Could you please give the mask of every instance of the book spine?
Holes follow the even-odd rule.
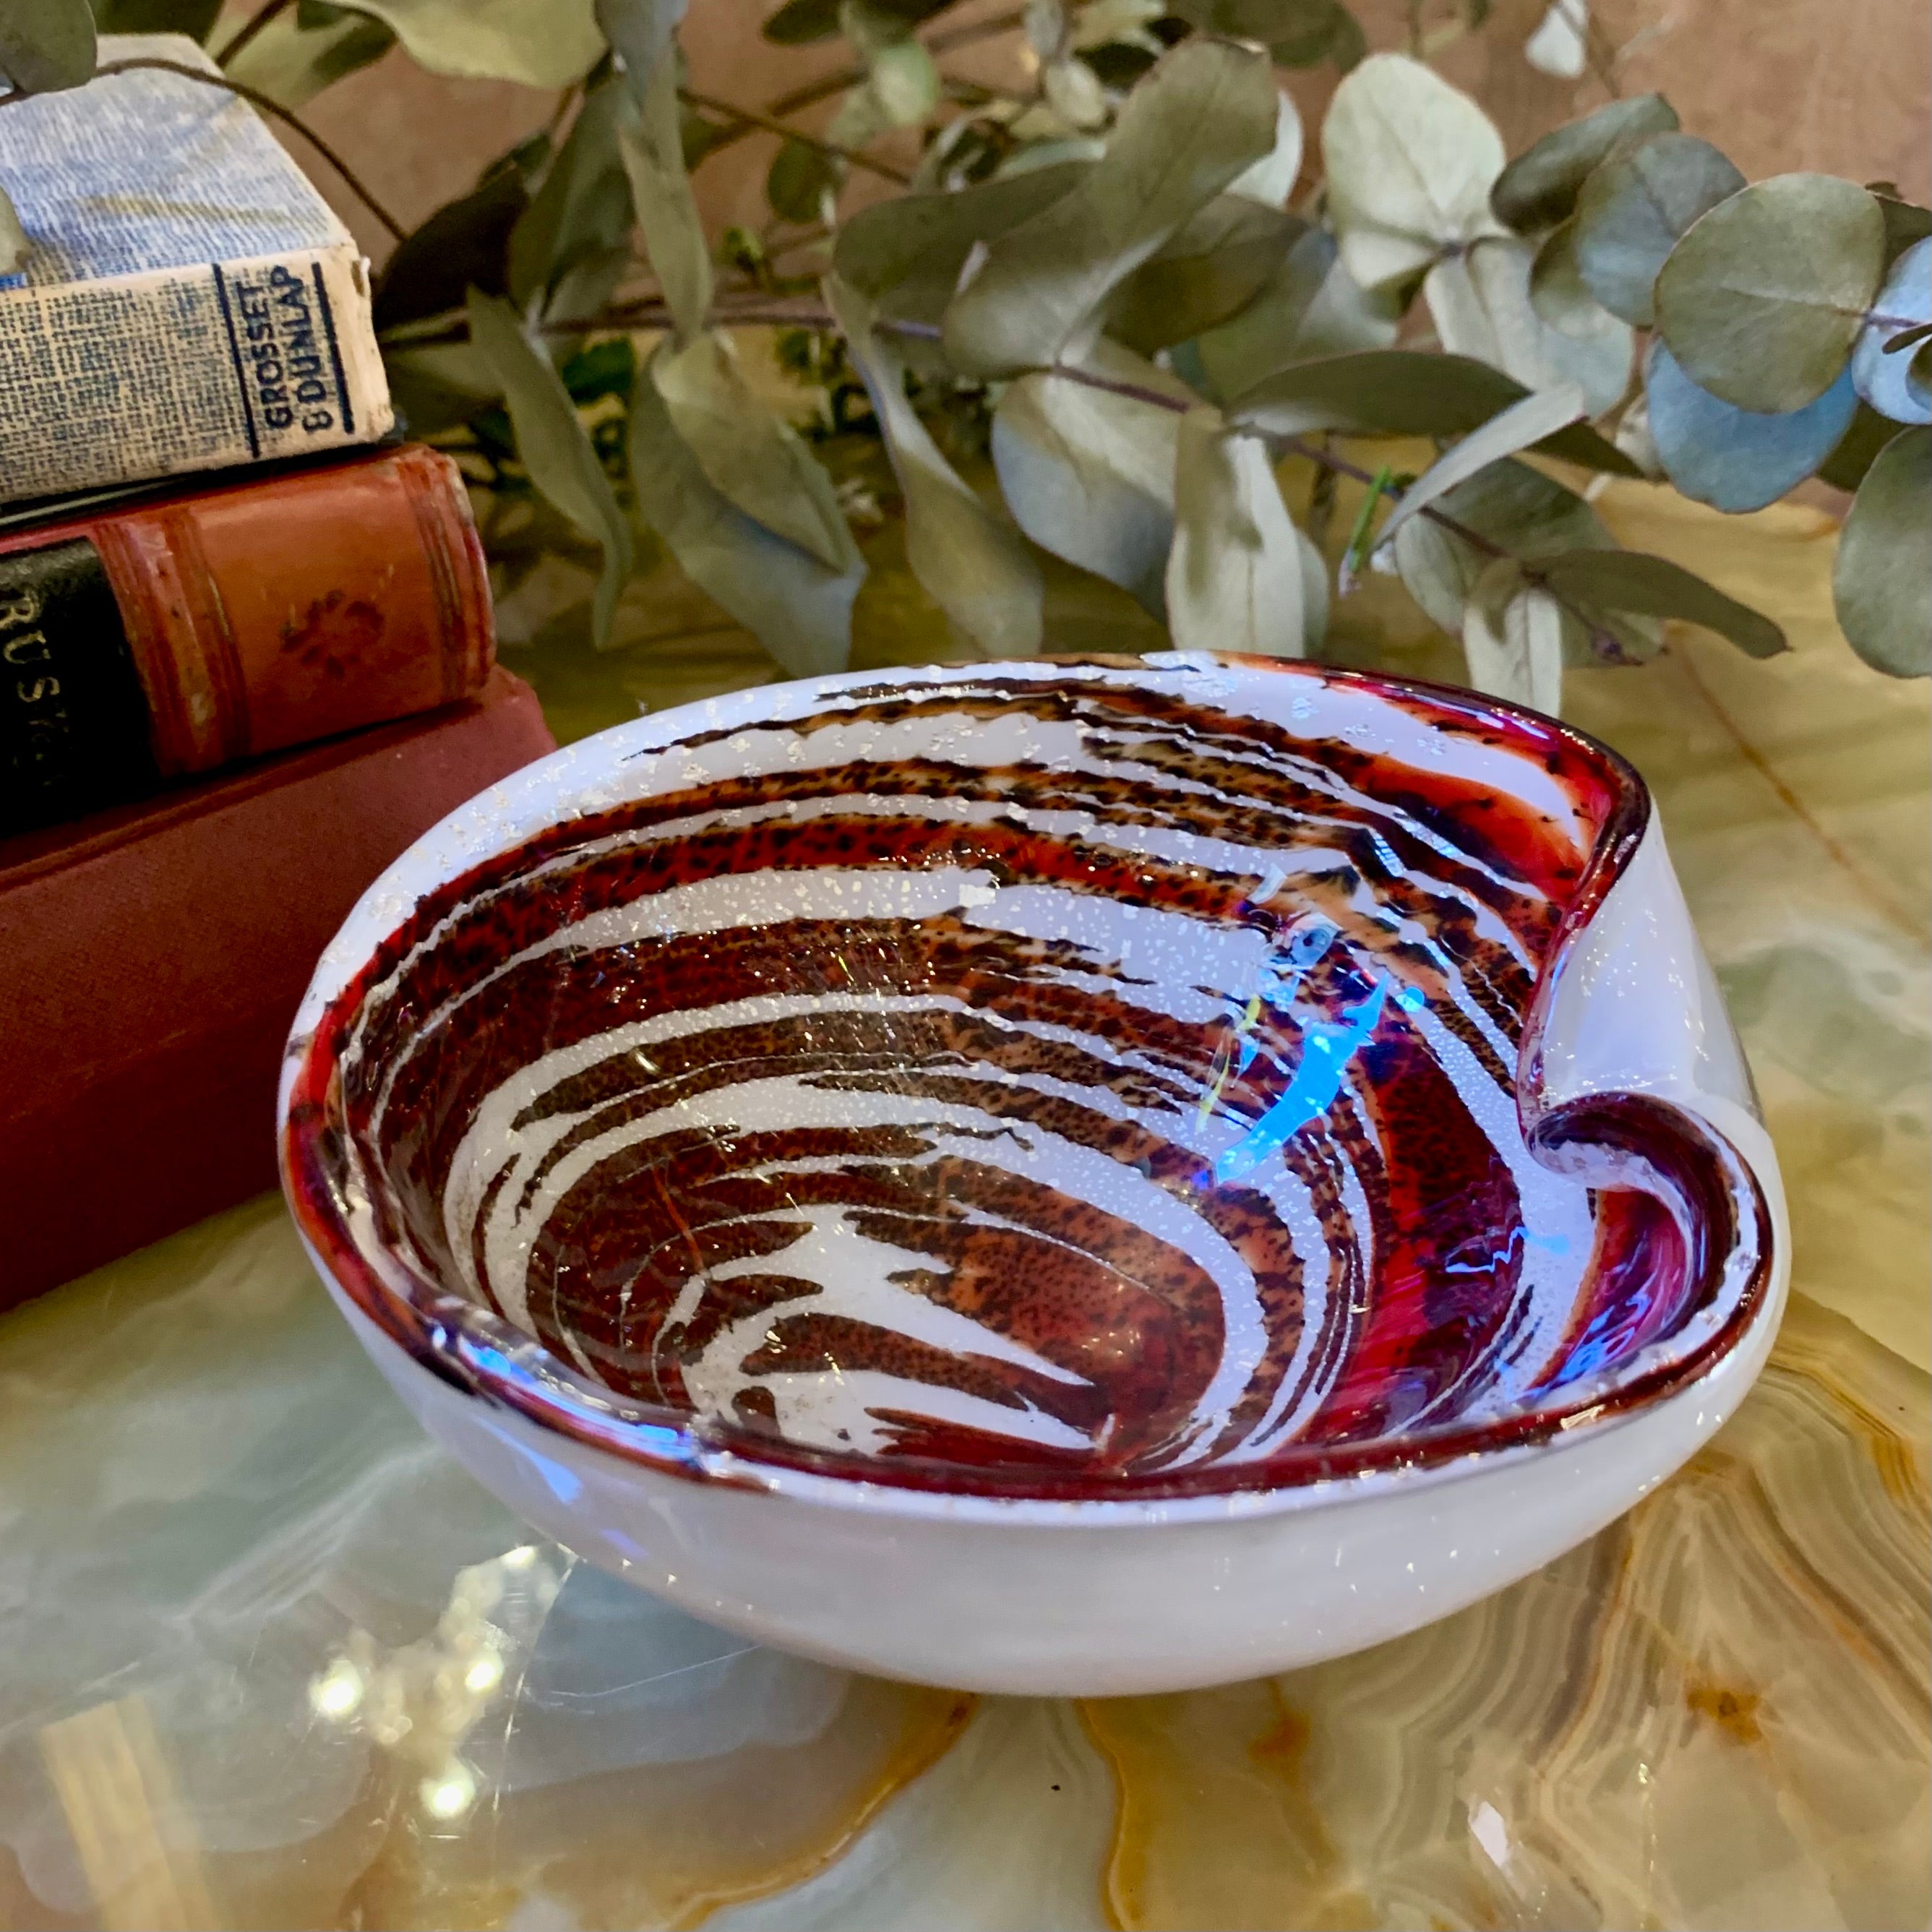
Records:
[[[275,478],[146,501],[118,512],[46,524],[0,539],[0,835],[72,818],[148,791],[170,778],[427,710],[471,695],[489,675],[495,653],[487,572],[460,472],[448,458],[422,446],[407,446]]]
[[[257,258],[0,291],[0,500],[69,494],[136,480],[316,453],[380,439],[394,419],[373,328],[367,266],[352,242]]]

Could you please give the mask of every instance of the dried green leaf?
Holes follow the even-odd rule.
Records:
[[[1177,650],[1235,652],[1300,658],[1306,648],[1306,575],[1300,538],[1283,503],[1264,446],[1257,438],[1231,433],[1219,412],[1202,406],[1188,412],[1178,424],[1174,482],[1175,520],[1164,582],[1168,628]]]
[[[274,17],[226,67],[230,77],[268,96],[286,109],[298,109],[334,82],[385,56],[396,44],[396,36],[385,22],[358,11],[334,7],[324,8],[319,20],[313,9],[291,9]]]
[[[605,44],[590,0],[342,0],[354,10],[379,20],[392,30],[414,60],[432,72],[454,77],[506,80],[542,88],[560,88],[581,79],[604,54]]]
[[[1486,566],[1472,590],[1463,611],[1462,638],[1470,682],[1475,689],[1552,716],[1559,715],[1564,664],[1562,612],[1549,594],[1528,580],[1514,559],[1498,559]]]
[[[1898,258],[1859,332],[1852,351],[1850,374],[1861,397],[1872,407],[1895,422],[1910,424],[1932,422],[1932,397],[1916,392],[1912,374],[1914,356],[1891,347],[1901,337],[1910,341],[1911,330],[1932,325],[1932,238],[1917,242]]]
[[[1275,371],[1292,364],[1354,350],[1386,348],[1394,342],[1399,324],[1385,307],[1366,297],[1341,262],[1336,243],[1324,230],[1311,228],[1300,236],[1264,289],[1232,320],[1200,336],[1196,344],[1203,368],[1217,397],[1237,396]]]
[[[510,236],[530,205],[530,197],[520,171],[514,164],[496,166],[469,194],[440,208],[401,242],[388,259],[375,284],[374,319],[378,330],[388,329],[461,307],[470,286],[488,294],[502,294],[507,286],[507,252]]]
[[[1234,399],[1228,409],[1231,423],[1259,434],[1285,436],[1328,430],[1367,435],[1466,435],[1530,393],[1525,386],[1489,364],[1462,356],[1400,350],[1358,351],[1304,363],[1277,371]],[[1550,454],[1616,474],[1638,474],[1629,459],[1588,424],[1574,424],[1544,439],[1538,447]]]
[[[1866,190],[1829,176],[1798,172],[1747,186],[1702,216],[1685,232],[1656,277],[1656,324],[1676,358],[1698,386],[1739,407],[1776,413],[1799,409],[1825,392],[1840,374],[1882,276],[1885,241],[1883,213]]]
[[[1538,568],[1544,581],[1565,600],[1612,610],[1690,622],[1723,635],[1753,657],[1767,658],[1788,649],[1782,630],[1770,620],[1723,593],[1706,581],[1664,558],[1618,550],[1578,551],[1553,558]]]
[[[1838,444],[1819,468],[1817,473],[1822,482],[1847,493],[1855,492],[1879,453],[1897,433],[1898,426],[1859,400],[1849,425]]]
[[[1573,384],[1558,388],[1528,394],[1462,438],[1403,493],[1379,535],[1382,543],[1394,542],[1402,528],[1427,506],[1490,465],[1540,442],[1582,416],[1582,392]]]
[[[570,267],[586,258],[604,258],[628,246],[632,219],[632,191],[617,142],[619,126],[635,121],[637,111],[620,80],[603,81],[587,92],[571,130],[511,235],[507,256],[508,295],[520,310],[555,290]]]
[[[1124,104],[1105,154],[1064,197],[989,242],[983,266],[946,309],[944,338],[947,356],[960,373],[986,378],[1052,362],[1114,290],[1258,158],[1272,150],[1276,120],[1276,93],[1266,59],[1258,52],[1214,40],[1184,41],[1155,66]]]
[[[1300,116],[1292,100],[1285,92],[1278,96],[1276,127],[1274,148],[1232,182],[1227,192],[1277,210],[1286,208],[1300,175],[1304,149],[1304,136]]]
[[[632,533],[584,424],[550,359],[524,335],[514,310],[505,299],[471,291],[467,305],[472,344],[502,389],[516,438],[518,455],[535,488],[584,534],[603,545],[603,568],[593,607],[593,640],[602,649],[608,640],[618,596],[634,560]]]
[[[1489,211],[1489,192],[1504,164],[1502,139],[1480,107],[1420,63],[1395,54],[1376,54],[1362,62],[1339,86],[1323,126],[1322,140],[1330,210],[1345,261],[1358,284],[1372,292],[1411,281],[1446,251],[1502,231]]]
[[[1840,536],[1834,578],[1834,604],[1840,628],[1860,657],[1876,670],[1900,677],[1932,676],[1932,572],[1927,569],[1928,538],[1932,532],[1932,428],[1918,426],[1901,430],[1884,446],[1862,480]]]
[[[1888,273],[1895,260],[1915,244],[1932,236],[1932,211],[1900,199],[1891,183],[1868,184],[1868,189],[1879,204],[1886,227],[1886,260]]]
[[[1685,495],[1731,513],[1755,510],[1775,501],[1818,469],[1839,444],[1852,418],[1858,400],[1849,370],[1821,397],[1798,411],[1774,416],[1741,410],[1699,388],[1682,370],[1663,341],[1654,339],[1646,356],[1645,376],[1650,432],[1659,462],[1672,482]]]
[[[617,122],[616,141],[647,256],[657,275],[680,344],[694,342],[704,328],[714,285],[710,254],[683,160],[674,64],[661,60],[646,90],[642,107]]]
[[[0,187],[0,275],[10,275],[20,272],[32,248],[10,199]]]
[[[1424,296],[1444,350],[1489,363],[1533,389],[1574,382],[1580,386],[1592,415],[1612,407],[1628,385],[1635,340],[1629,326],[1601,308],[1576,308],[1567,330],[1551,327],[1537,314],[1530,298],[1530,245],[1513,237],[1498,237],[1436,264],[1424,281]]]
[[[868,0],[842,0],[839,16],[842,31],[865,63],[867,72],[866,96],[872,115],[884,128],[915,126],[923,121],[937,104],[940,82],[930,52],[912,34],[910,24],[895,11]],[[831,138],[845,145],[862,146],[872,136],[839,125]]]
[[[148,34],[170,32],[184,34],[203,44],[222,10],[223,0],[92,0],[96,31],[101,34]]]
[[[630,466],[640,517],[662,538],[691,579],[755,635],[789,674],[803,676],[843,670],[849,657],[853,606],[867,571],[855,550],[845,568],[829,566],[740,510],[712,484],[696,454],[677,434],[652,372],[635,386],[629,425]]]
[[[728,338],[712,332],[696,335],[686,347],[662,349],[651,360],[650,371],[672,423],[715,488],[745,513],[842,574],[855,568],[860,557],[829,477],[797,434],[748,385]]]
[[[1275,63],[1286,67],[1306,67],[1332,58],[1345,71],[1359,58],[1360,29],[1340,0],[1180,0],[1169,10],[1202,32],[1266,44]]]
[[[820,148],[789,140],[781,146],[768,171],[766,188],[767,201],[774,213],[785,220],[800,224],[828,222],[846,172],[844,162]]]
[[[1129,590],[1156,618],[1163,616],[1163,578],[1173,530],[1173,491],[1179,412],[1045,372],[1022,377],[1006,388],[994,417],[991,450],[1003,494],[1021,529],[1044,548]],[[1109,380],[1149,389],[1184,403],[1193,400],[1184,385],[1102,338],[1082,367]]]
[[[1547,234],[1538,247],[1528,279],[1530,304],[1540,320],[1550,328],[1587,336],[1600,326],[1598,319],[1605,312],[1582,280],[1574,251],[1574,222],[1566,222]]]
[[[1556,226],[1570,217],[1586,178],[1616,149],[1635,145],[1648,136],[1676,130],[1678,117],[1661,95],[1654,94],[1617,100],[1544,136],[1507,166],[1492,185],[1490,208],[1501,224],[1522,234],[1534,233]]]
[[[675,30],[686,10],[687,0],[594,0],[593,14],[598,28],[620,60],[626,86],[640,110],[644,108],[653,78],[671,46]]]
[[[976,244],[1023,224],[1070,193],[1088,173],[1092,164],[1074,160],[947,193],[915,194],[875,202],[842,224],[834,247],[834,271],[842,281],[866,297],[882,317],[938,324],[956,291],[962,271]]]
[[[874,333],[872,308],[863,296],[832,276],[826,280],[824,292],[878,418],[905,506],[907,560],[914,574],[958,626],[990,657],[1022,657],[1040,648],[1043,586],[1039,568],[1018,532],[998,518],[949,466],[904,394],[903,367],[885,340]]]
[[[838,0],[788,0],[764,22],[761,30],[764,38],[776,44],[792,46],[809,44],[836,36],[840,31]]]
[[[1406,522],[1394,540],[1394,557],[1402,581],[1427,616],[1447,632],[1460,634],[1469,592],[1498,548],[1528,562],[1574,550],[1616,548],[1610,532],[1584,499],[1537,470],[1514,460],[1504,459],[1444,494],[1434,508],[1457,528],[1428,515]],[[1640,659],[1654,655],[1661,640],[1656,625],[1641,620],[1615,626],[1618,653]],[[1566,657],[1570,662],[1592,662],[1587,630],[1566,635]],[[1493,548],[1484,548],[1460,532],[1465,530]]]
[[[82,86],[93,76],[96,64],[96,27],[87,0],[8,0],[0,10],[0,71],[17,92],[30,94],[46,94]]]
[[[406,433],[418,436],[433,435],[465,423],[502,400],[502,386],[472,344],[464,342],[386,347],[382,356],[392,404]]]
[[[1270,280],[1306,225],[1298,218],[1230,193],[1218,197],[1187,221],[1168,242],[1122,283],[1106,305],[1107,332],[1143,356],[1192,338],[1239,314]]]
[[[1110,111],[1103,86],[1094,70],[1084,59],[1070,56],[1053,60],[1043,67],[1040,76],[1042,94],[1046,105],[1065,126],[1078,130],[1094,130],[1104,127]]]
[[[1678,240],[1700,216],[1745,186],[1743,175],[1714,146],[1685,134],[1666,133],[1610,158],[1588,176],[1578,196],[1572,242],[1579,274],[1594,297],[1614,314],[1636,326],[1648,327],[1653,319],[1653,284]]]
[[[1590,0],[1550,0],[1541,19],[1522,46],[1523,58],[1532,68],[1556,79],[1574,82],[1581,78],[1588,68],[1588,58],[1587,38]]]

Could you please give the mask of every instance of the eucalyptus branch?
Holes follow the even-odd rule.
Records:
[[[278,16],[290,10],[295,0],[268,0],[266,3],[238,29],[214,58],[224,68]]]
[[[406,232],[331,146],[292,112],[260,91],[221,75],[211,74],[195,67],[155,56],[127,58],[106,63],[96,68],[95,79],[137,69],[165,71],[229,92],[295,129],[322,157],[398,243],[405,238]],[[29,97],[16,93],[0,98],[0,108]]]
[[[908,173],[856,149],[841,146],[758,110],[748,109],[689,90],[680,89],[680,98],[690,106],[709,112],[730,117],[746,130],[757,130],[770,133],[862,169],[899,186],[909,187],[912,178]],[[712,152],[726,143],[719,141],[706,152]]]

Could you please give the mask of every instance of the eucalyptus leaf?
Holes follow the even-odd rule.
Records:
[[[1498,548],[1528,562],[1574,550],[1615,548],[1614,539],[1582,497],[1526,464],[1508,459],[1490,465],[1442,496],[1435,507],[1445,522],[1429,515],[1408,520],[1398,530],[1393,546],[1399,574],[1415,601],[1436,624],[1454,635],[1462,631],[1466,600],[1478,578]],[[1618,637],[1623,653],[1640,658],[1654,654],[1661,639],[1654,626]]]
[[[635,385],[628,430],[630,466],[640,515],[664,542],[688,576],[760,640],[788,673],[797,677],[843,670],[850,655],[853,607],[867,569],[855,552],[846,568],[831,568],[740,511],[712,484],[696,455],[678,434],[654,379]]]
[[[1916,243],[1897,259],[1858,334],[1852,352],[1850,374],[1861,397],[1873,408],[1895,422],[1910,424],[1932,422],[1932,398],[1916,392],[1911,376],[1913,358],[1910,353],[1889,352],[1888,344],[1914,326],[1932,324],[1932,238]]]
[[[1550,0],[1542,18],[1523,46],[1523,58],[1532,68],[1557,79],[1575,82],[1581,78],[1588,68],[1588,34],[1590,0]]]
[[[710,256],[683,159],[674,62],[660,60],[645,92],[642,106],[616,123],[616,141],[647,257],[658,278],[679,343],[688,344],[699,338],[711,301],[713,284]]]
[[[1538,568],[1544,581],[1563,598],[1604,609],[1686,621],[1721,634],[1753,657],[1767,658],[1788,649],[1782,630],[1774,623],[1669,560],[1640,553],[1616,550],[1578,551],[1555,557]]]
[[[1616,100],[1543,136],[1504,170],[1490,190],[1490,208],[1499,222],[1520,233],[1531,234],[1555,226],[1570,218],[1586,178],[1617,148],[1634,146],[1649,136],[1676,130],[1678,116],[1661,95],[1652,94]]]
[[[98,33],[116,34],[172,32],[184,34],[198,43],[205,43],[222,10],[223,0],[93,0],[92,9]]]
[[[1463,612],[1462,638],[1470,682],[1475,689],[1555,717],[1560,713],[1564,660],[1561,610],[1549,594],[1528,580],[1514,560],[1498,559],[1486,566],[1472,590]]]
[[[84,85],[94,74],[97,61],[95,22],[86,0],[8,0],[0,9],[0,71],[20,94],[42,94]]]
[[[672,44],[674,32],[686,10],[687,0],[594,0],[593,16],[598,28],[621,61],[626,86],[640,110],[645,106],[652,81]]]
[[[1402,528],[1437,500],[1490,464],[1538,443],[1582,417],[1584,406],[1582,392],[1575,385],[1527,394],[1462,439],[1402,494],[1379,535],[1382,543],[1394,542]]]
[[[1178,650],[1225,651],[1299,658],[1306,648],[1306,579],[1301,541],[1282,500],[1264,445],[1256,438],[1231,433],[1218,411],[1201,406],[1180,418],[1177,435],[1174,535],[1164,580],[1169,633]]]
[[[1860,399],[1846,430],[1817,471],[1821,480],[1840,490],[1855,493],[1876,456],[1898,433],[1898,425],[1875,412]]]
[[[1394,54],[1376,54],[1363,61],[1339,86],[1323,125],[1322,142],[1330,207],[1345,262],[1358,284],[1372,292],[1412,280],[1448,251],[1502,231],[1489,211],[1489,191],[1504,164],[1502,139],[1480,107],[1420,63]]]
[[[1700,218],[1684,235],[1656,278],[1656,324],[1674,356],[1699,386],[1742,408],[1775,413],[1799,409],[1825,392],[1841,373],[1882,273],[1885,218],[1874,198],[1862,188],[1827,175],[1796,172],[1747,186]]]
[[[1366,296],[1342,262],[1334,239],[1322,229],[1309,229],[1296,240],[1281,265],[1255,299],[1226,322],[1200,335],[1196,344],[1202,367],[1218,398],[1239,394],[1274,372],[1292,364],[1354,350],[1387,348],[1395,340],[1399,325],[1386,306]]]
[[[1231,184],[1227,192],[1277,210],[1286,209],[1300,174],[1304,150],[1304,136],[1300,116],[1292,99],[1285,92],[1279,95],[1275,140],[1272,151],[1249,168]]]
[[[1660,464],[1672,484],[1686,496],[1731,513],[1756,510],[1775,501],[1818,469],[1838,446],[1850,424],[1858,400],[1848,370],[1824,394],[1798,411],[1774,416],[1741,410],[1701,389],[1684,374],[1661,340],[1653,340],[1646,357],[1645,377],[1650,432]]]
[[[1682,134],[1661,134],[1627,153],[1612,157],[1588,177],[1578,194],[1572,244],[1580,275],[1591,293],[1610,311],[1634,326],[1649,326],[1653,320],[1653,284],[1678,240],[1700,216],[1744,187],[1744,177],[1720,152],[1706,142]]]
[[[1104,127],[1110,110],[1103,86],[1091,67],[1082,58],[1069,55],[1048,62],[1041,71],[1041,86],[1046,104],[1067,128],[1089,131]]]
[[[961,374],[986,378],[1051,363],[1119,284],[1274,143],[1277,95],[1265,57],[1228,43],[1198,40],[1184,42],[1158,62],[1124,104],[1105,154],[1064,197],[988,242],[983,266],[947,308],[944,326],[946,353]]]
[[[1886,226],[1886,259],[1888,273],[1895,260],[1912,245],[1932,235],[1932,210],[1904,200],[1894,192],[1882,192],[1874,184],[1868,189],[1879,204]]]
[[[0,188],[0,275],[11,275],[22,270],[32,246],[21,224],[15,207],[3,188]]]
[[[1546,235],[1538,248],[1528,278],[1530,305],[1549,327],[1586,336],[1601,327],[1598,318],[1605,312],[1582,279],[1574,248],[1574,222],[1567,221]]]
[[[1927,570],[1928,538],[1932,536],[1932,428],[1918,426],[1902,430],[1888,442],[1866,472],[1841,532],[1834,576],[1834,597],[1839,624],[1858,656],[1876,669],[1896,677],[1932,675],[1932,572]]]
[[[392,404],[407,434],[417,436],[434,435],[466,423],[502,400],[502,387],[473,344],[466,341],[385,348],[382,360]]]
[[[376,280],[373,316],[378,330],[388,329],[461,307],[472,285],[488,294],[502,294],[507,286],[507,250],[511,234],[529,206],[530,196],[520,172],[514,164],[496,167],[468,194],[439,208],[396,248]]]
[[[1179,412],[1048,373],[1022,376],[1005,388],[994,417],[991,449],[1003,496],[1022,530],[1044,548],[1129,590],[1156,618],[1163,616],[1163,578],[1173,534],[1173,494]],[[1109,379],[1191,402],[1186,386],[1102,338],[1084,367]]]
[[[619,128],[636,119],[637,111],[620,80],[610,78],[588,90],[568,134],[526,208],[512,232],[507,255],[508,294],[520,310],[554,290],[571,265],[586,257],[605,257],[627,246],[632,219],[632,191],[618,145]]]
[[[560,88],[580,80],[604,54],[605,44],[590,0],[344,0],[352,10],[380,20],[392,30],[413,59],[431,72],[455,77],[512,81],[541,88]]]
[[[776,44],[788,46],[806,45],[834,37],[841,32],[839,0],[788,0],[764,22],[761,31],[764,38]]]
[[[846,164],[819,148],[796,140],[788,140],[781,146],[768,170],[766,187],[766,199],[774,213],[788,221],[804,224],[828,221],[835,198],[843,183]]]
[[[534,488],[582,532],[603,545],[603,568],[593,606],[593,640],[601,650],[608,641],[618,596],[630,572],[634,555],[632,532],[580,418],[550,358],[525,336],[513,308],[504,298],[472,290],[467,304],[471,343],[504,394],[520,458]]]
[[[860,555],[838,503],[831,480],[798,435],[749,388],[729,339],[717,333],[700,333],[681,349],[667,346],[653,356],[649,369],[673,424],[713,487],[741,511],[844,575],[857,566]]]
[[[875,202],[842,224],[834,247],[833,270],[843,283],[865,296],[883,317],[938,324],[957,290],[962,272],[976,245],[1024,223],[1070,193],[1088,174],[1092,164],[1072,160],[950,192],[916,194]]]
[[[1270,280],[1306,226],[1298,218],[1230,193],[1218,197],[1187,221],[1166,244],[1124,280],[1107,304],[1108,332],[1142,356],[1198,335],[1240,313]]]
[[[1465,436],[1531,393],[1525,386],[1485,363],[1465,357],[1402,350],[1356,352],[1294,365],[1276,372],[1235,398],[1228,410],[1231,423],[1257,433],[1282,436],[1330,430],[1365,435]],[[1622,476],[1639,473],[1630,460],[1589,425],[1578,423],[1545,437],[1538,446],[1546,454]]]
[[[1018,532],[999,518],[948,464],[905,394],[903,367],[885,340],[874,334],[872,308],[864,297],[833,276],[825,282],[826,297],[873,404],[904,502],[907,559],[914,574],[957,626],[991,657],[1022,657],[1038,650],[1042,632],[1043,579]]]
[[[1921,408],[1932,407],[1932,342],[1922,342],[1912,353],[1907,367],[1906,385],[1908,394]]]
[[[1424,292],[1444,350],[1491,364],[1532,389],[1574,382],[1581,388],[1592,415],[1612,408],[1628,386],[1635,339],[1628,326],[1604,309],[1579,308],[1572,313],[1569,328],[1554,328],[1538,316],[1529,296],[1532,255],[1528,244],[1514,237],[1496,237],[1437,263],[1424,278]]]
[[[344,8],[328,8],[317,21],[312,10],[291,9],[275,16],[227,64],[225,70],[232,80],[262,93],[286,109],[298,110],[334,82],[385,56],[396,44],[396,35],[382,20]]]
[[[937,104],[940,82],[930,52],[913,35],[910,22],[892,10],[867,0],[842,0],[839,16],[842,31],[866,64],[868,104],[884,128],[911,127],[923,121]],[[854,146],[864,146],[864,140],[848,132],[833,135]]]

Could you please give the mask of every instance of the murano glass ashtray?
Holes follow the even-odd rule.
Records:
[[[750,1638],[868,1670],[972,1689],[1103,1694],[1228,1681],[1363,1648],[1445,1614],[1526,1574],[1599,1528],[1668,1475],[1735,1409],[1770,1348],[1787,1273],[1782,1194],[1744,1065],[1689,922],[1644,786],[1616,754],[1559,724],[1469,694],[1273,661],[1167,655],[853,674],[756,689],[644,719],[559,752],[466,805],[413,847],[366,895],[319,966],[288,1049],[280,1128],[285,1186],[316,1264],[377,1364],[432,1434],[521,1514],[584,1556]]]

